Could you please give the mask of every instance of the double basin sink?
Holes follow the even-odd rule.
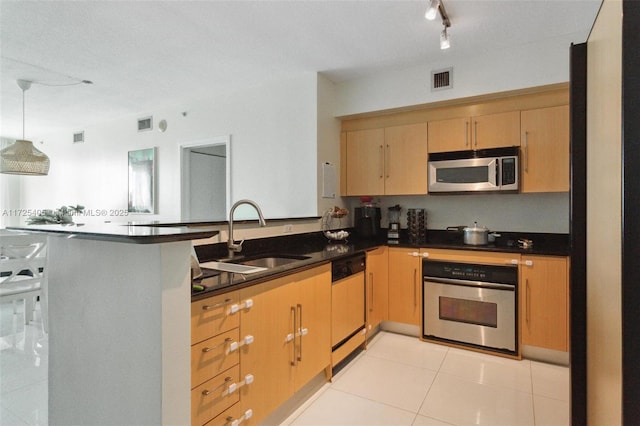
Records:
[[[220,271],[244,274],[248,274],[265,271],[283,266],[303,260],[309,259],[309,256],[282,254],[268,254],[268,255],[245,257],[241,257],[229,259],[225,259],[215,262],[206,262],[199,265],[204,268]]]

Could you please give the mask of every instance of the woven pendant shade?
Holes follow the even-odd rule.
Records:
[[[49,170],[50,162],[48,156],[34,147],[32,141],[22,140],[17,140],[15,143],[5,148],[0,151],[0,173],[24,175],[47,175]]]

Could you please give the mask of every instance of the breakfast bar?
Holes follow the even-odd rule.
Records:
[[[103,224],[79,226],[44,225],[15,227],[11,230],[47,233],[49,242],[49,386],[49,424],[117,425],[130,424],[188,424],[190,420],[190,334],[190,298],[191,294],[190,263],[191,240],[212,237],[219,231],[209,228],[136,226]]]

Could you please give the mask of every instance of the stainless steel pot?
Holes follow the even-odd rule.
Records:
[[[489,232],[488,228],[484,227],[478,227],[475,221],[473,227],[466,227],[463,229],[464,237],[464,244],[471,245],[488,245]]]

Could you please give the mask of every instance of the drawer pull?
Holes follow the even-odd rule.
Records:
[[[228,314],[234,314],[241,310],[242,309],[250,309],[253,305],[253,301],[252,299],[248,299],[243,302],[239,304],[234,304],[229,307]]]
[[[209,352],[214,349],[218,348],[227,344],[230,342],[232,342],[233,339],[232,339],[228,337],[222,342],[221,343],[211,347],[204,347],[201,351],[205,353]]]
[[[233,300],[229,298],[228,298],[221,302],[211,305],[203,305],[202,308],[203,310],[207,311],[215,309],[220,307],[225,306],[232,302]]]
[[[244,420],[248,420],[252,417],[253,413],[252,409],[247,409],[242,416],[237,419],[234,419],[234,418],[230,416],[226,418],[226,421],[225,426],[237,426],[241,424]]]

